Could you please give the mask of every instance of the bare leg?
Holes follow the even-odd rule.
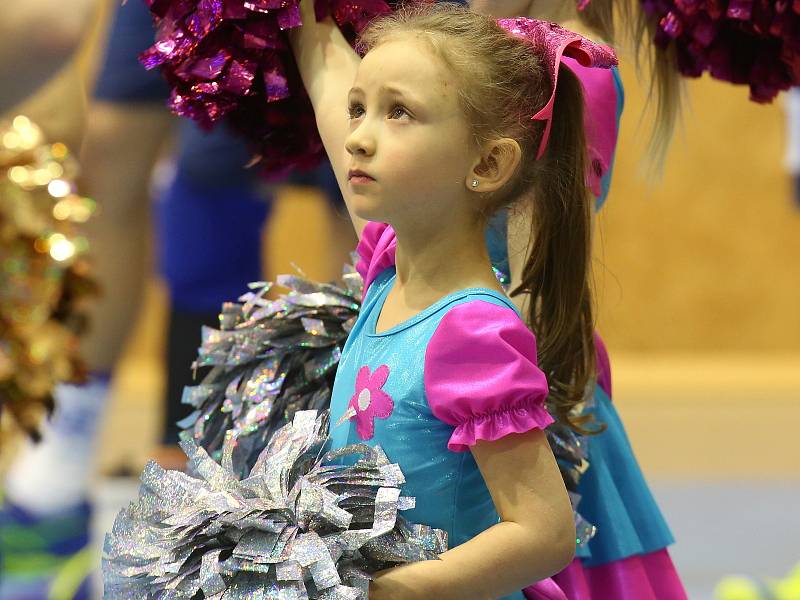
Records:
[[[109,374],[118,358],[139,308],[145,270],[149,204],[148,191],[151,171],[168,129],[169,116],[161,106],[141,107],[98,103],[90,110],[83,159],[83,192],[97,200],[101,209],[86,229],[95,263],[95,275],[103,287],[103,296],[92,305],[91,332],[83,341],[83,354],[92,373]],[[56,390],[57,410],[50,422],[46,424],[42,444],[27,446],[9,470],[6,485],[8,499],[40,515],[53,513],[83,501],[87,497],[98,424],[106,401],[107,381],[100,379],[85,387],[61,386]]]
[[[83,344],[83,354],[92,372],[109,372],[118,360],[130,328],[139,310],[147,264],[147,238],[149,230],[149,197],[150,175],[169,131],[172,118],[161,105],[126,105],[98,102],[92,107],[82,157],[84,193],[98,200],[100,210],[87,229],[92,251],[95,273],[103,288],[101,299],[95,303],[91,320],[92,327]]]
[[[0,80],[3,84],[0,88],[0,114],[30,96],[55,74],[69,59],[78,47],[88,29],[97,4],[95,0],[72,0],[67,10],[62,0],[3,0],[0,22]]]

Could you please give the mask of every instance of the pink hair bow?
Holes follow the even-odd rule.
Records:
[[[522,17],[507,19],[499,19],[497,22],[500,27],[515,36],[530,42],[536,50],[543,54],[545,65],[552,81],[552,93],[544,107],[532,116],[533,120],[545,121],[545,127],[536,159],[540,159],[546,148],[550,133],[560,64],[563,56],[573,58],[584,67],[611,68],[618,63],[616,55],[610,47],[595,43],[580,35],[553,23]]]

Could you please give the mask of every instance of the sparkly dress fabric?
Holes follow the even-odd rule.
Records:
[[[499,521],[492,499],[469,448],[479,440],[495,440],[510,434],[545,428],[554,421],[543,406],[547,393],[546,379],[536,363],[536,340],[506,296],[487,288],[464,289],[446,296],[408,320],[385,331],[377,331],[376,326],[382,306],[395,281],[394,255],[395,235],[389,226],[371,222],[365,229],[359,248],[359,270],[365,279],[365,296],[361,311],[343,350],[331,398],[331,436],[334,449],[353,443],[380,444],[391,461],[398,463],[406,477],[403,493],[416,497],[416,507],[403,513],[408,519],[448,531],[449,548],[466,542]],[[522,600],[522,591],[505,598]]]

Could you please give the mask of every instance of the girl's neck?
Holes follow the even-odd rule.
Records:
[[[426,232],[417,227],[396,231],[397,239],[396,266],[397,274],[395,289],[405,297],[407,306],[421,309],[428,306],[446,294],[469,287],[488,287],[501,290],[492,271],[482,226],[477,224],[468,227],[444,226],[433,232]]]

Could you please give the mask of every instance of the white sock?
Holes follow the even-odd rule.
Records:
[[[36,444],[28,441],[11,465],[5,483],[5,493],[9,500],[37,516],[47,516],[75,506],[87,499],[93,467],[97,433],[108,394],[109,384],[108,379],[94,379],[84,386],[60,385],[55,390],[55,410],[51,418],[42,425],[42,440]]]

